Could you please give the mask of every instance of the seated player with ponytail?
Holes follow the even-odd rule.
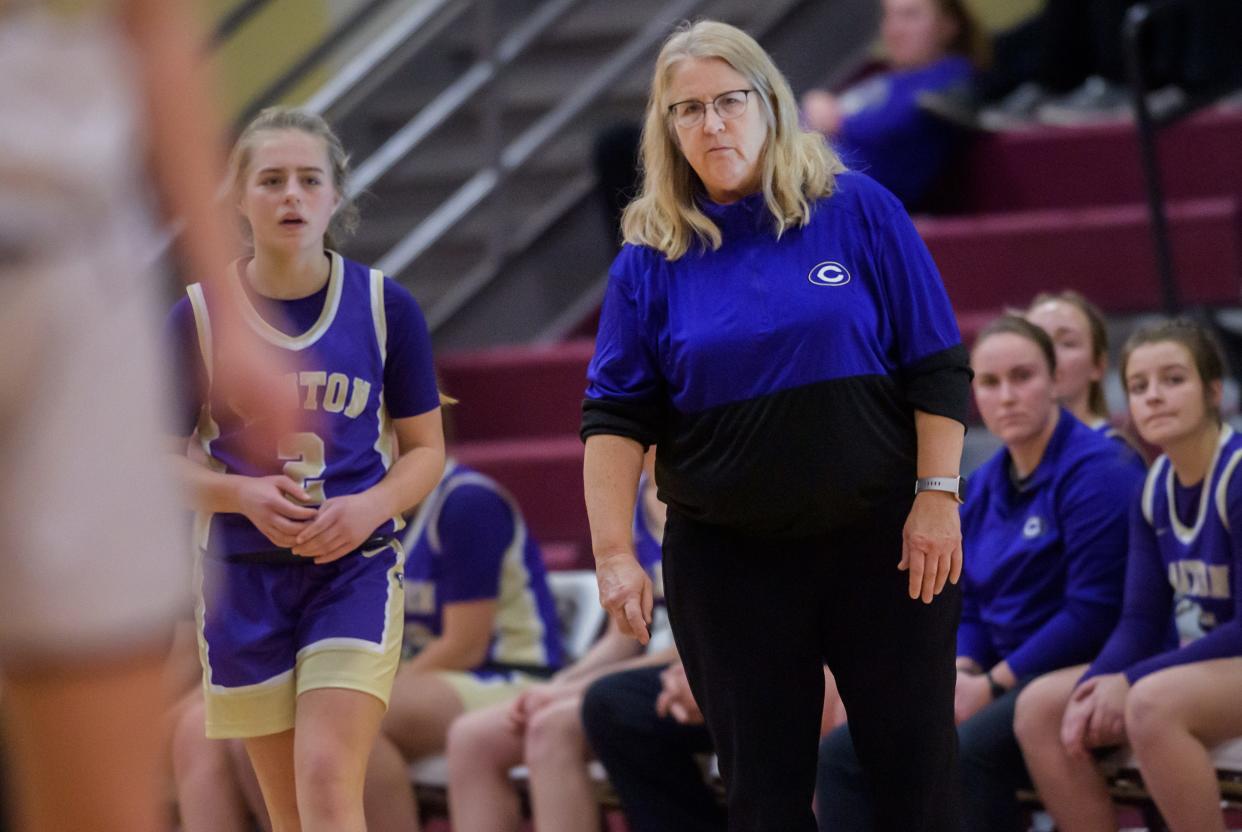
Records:
[[[1072,289],[1054,293],[1041,293],[1034,298],[1024,314],[1025,318],[1046,331],[1054,345],[1057,362],[1056,388],[1059,402],[1072,414],[1086,425],[1117,442],[1127,455],[1134,453],[1136,464],[1142,464],[1128,437],[1112,424],[1104,389],[1104,380],[1108,372],[1109,347],[1106,323],[1100,310],[1082,295]]]
[[[1137,757],[1144,783],[1173,832],[1224,832],[1218,785],[1208,748],[1242,733],[1242,712],[1237,693],[1242,687],[1242,618],[1237,614],[1241,595],[1236,585],[1242,562],[1242,473],[1242,438],[1220,420],[1223,361],[1219,350],[1201,326],[1182,319],[1140,329],[1127,343],[1121,363],[1133,423],[1143,439],[1162,450],[1131,510],[1129,552],[1122,619],[1093,663],[1067,668],[1033,682],[1018,699],[1016,728],[1026,762],[1044,804],[1062,832],[1116,830],[1115,812],[1104,780],[1095,767],[1094,751],[1128,743]]]

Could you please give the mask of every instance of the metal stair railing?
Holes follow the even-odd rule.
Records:
[[[475,209],[522,165],[555,138],[570,121],[588,107],[654,46],[662,40],[676,23],[690,15],[708,0],[674,0],[600,66],[583,80],[568,96],[500,151],[492,165],[479,171],[378,260],[375,266],[390,275],[397,276],[414,263],[470,212]],[[427,310],[428,325],[434,331],[487,283],[485,274],[474,286],[460,285],[440,303]]]
[[[327,116],[337,117],[351,109],[359,101],[388,78],[385,68],[394,68],[420,51],[475,4],[475,0],[423,0],[385,28],[370,44],[351,59],[330,79],[301,105],[304,109]]]
[[[389,76],[384,67],[394,67],[418,52],[463,12],[474,4],[476,0],[424,0],[413,5],[344,66],[303,104],[303,108],[317,113],[338,116],[348,110]],[[407,4],[409,0],[366,0],[328,31],[286,71],[248,102],[234,122],[238,131],[262,109],[275,103],[304,80],[307,75],[349,42],[350,38],[374,20],[380,12],[399,3]],[[218,49],[270,4],[273,0],[243,0],[227,12],[212,30],[211,43],[213,49]]]
[[[270,4],[271,0],[243,0],[224,14],[213,30],[211,37],[212,46],[219,46],[230,38],[264,7]]]
[[[1228,90],[1223,89],[1196,96],[1181,107],[1157,119],[1152,113],[1146,100],[1152,74],[1144,44],[1145,36],[1158,19],[1174,11],[1188,8],[1188,0],[1154,0],[1130,6],[1124,19],[1122,35],[1135,118],[1142,167],[1164,313],[1172,316],[1181,311],[1183,304],[1173,262],[1165,197],[1156,145],[1158,131],[1213,103]]]
[[[545,32],[557,23],[582,0],[548,0],[512,32],[506,36],[490,50],[491,54],[474,64],[417,113],[356,168],[351,183],[349,196],[353,197],[367,189],[413,151],[424,140],[495,80],[501,71],[521,55]]]
[[[669,6],[570,93],[557,107],[525,131],[500,153],[495,164],[480,171],[379,260],[376,266],[390,275],[397,275],[412,264],[540,150],[556,138],[573,119],[597,101],[599,96],[669,33],[678,22],[690,17],[709,0],[684,0]],[[485,265],[464,275],[425,312],[429,329],[434,333],[495,280],[496,267]],[[594,177],[588,174],[576,178],[566,186],[564,194],[539,213],[534,229],[527,229],[518,235],[518,243],[527,245],[594,186]],[[761,37],[780,21],[800,0],[766,3],[747,27],[755,37]],[[504,233],[500,223],[493,223],[494,234]],[[492,240],[488,249],[495,252],[499,245]],[[593,300],[584,300],[574,306],[589,304]],[[602,295],[602,288],[591,296]]]

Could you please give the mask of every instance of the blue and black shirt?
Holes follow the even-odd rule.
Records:
[[[809,224],[777,236],[762,192],[725,206],[701,199],[702,208],[722,230],[723,244],[717,251],[696,248],[674,262],[650,247],[627,245],[613,264],[589,376],[581,434],[620,434],[658,447],[657,474],[661,500],[690,519],[779,536],[818,534],[867,520],[876,508],[910,503],[916,470],[915,409],[965,421],[970,377],[965,349],[937,269],[899,201],[861,173],[839,174],[834,193],[815,204]]]

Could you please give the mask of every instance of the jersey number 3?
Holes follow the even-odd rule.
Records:
[[[326,467],[324,442],[319,435],[309,432],[302,432],[285,435],[279,442],[277,450],[279,459],[286,460],[283,470],[284,474],[299,484],[310,496],[309,504],[316,505],[325,502],[324,483],[322,477]]]

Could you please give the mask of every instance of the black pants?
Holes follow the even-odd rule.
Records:
[[[1031,785],[1013,729],[1014,711],[1020,687],[1011,691],[959,726],[961,772],[964,809],[964,832],[1018,832],[1025,829],[1023,815],[1015,796],[1017,789]],[[855,753],[848,726],[841,726],[821,742],[817,794],[820,832],[868,832],[876,828],[876,815],[868,794],[866,777]]]
[[[711,739],[704,725],[682,725],[673,719],[658,716],[654,705],[661,690],[661,666],[622,672],[603,677],[589,687],[583,701],[582,717],[587,737],[619,797],[632,832],[720,832],[725,829],[725,814],[713,791],[707,784],[695,756],[712,752]]]
[[[731,832],[814,832],[816,825],[812,810],[823,687],[822,664],[830,665],[849,714],[861,759],[880,802],[876,828],[889,832],[959,832],[957,736],[953,724],[955,636],[960,612],[960,591],[950,586],[930,606],[907,597],[907,575],[897,570],[907,503],[876,517],[875,523],[814,538],[778,541],[696,523],[670,509],[664,540],[664,578],[670,621],[694,693],[704,713],[720,760]]]

